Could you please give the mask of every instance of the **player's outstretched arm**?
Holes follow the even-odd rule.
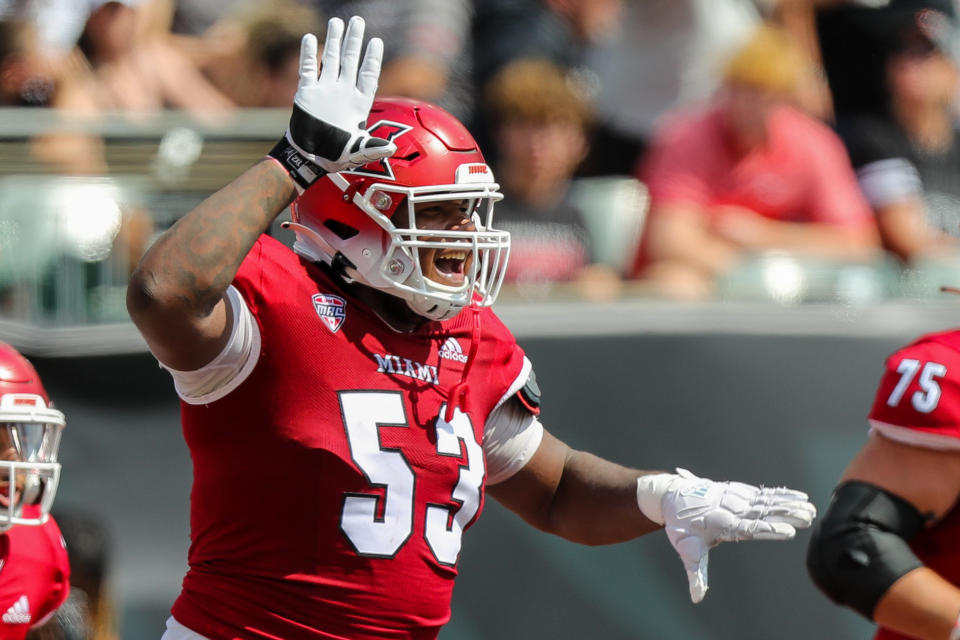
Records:
[[[909,541],[925,527],[934,525],[954,508],[960,496],[960,452],[919,447],[900,443],[874,434],[852,461],[836,488],[830,505],[814,530],[808,548],[807,566],[814,581],[834,602],[847,606],[883,626],[914,638],[929,640],[960,640],[960,589],[923,564],[909,546]]]
[[[230,334],[231,321],[224,295],[247,253],[278,214],[301,192],[325,173],[339,171],[390,155],[396,149],[389,141],[370,137],[364,128],[376,91],[382,56],[382,41],[371,38],[361,64],[364,21],[355,16],[345,29],[341,19],[330,19],[322,57],[323,67],[318,75],[317,40],[312,34],[305,35],[301,45],[300,78],[288,131],[268,156],[184,216],[146,252],[132,276],[127,293],[127,309],[155,355],[170,368],[192,371],[210,362],[222,350]]]
[[[715,482],[679,469],[677,474],[640,471],[624,467],[585,452],[573,450],[545,431],[542,444],[526,466],[504,482],[487,487],[490,494],[535,527],[579,543],[595,545],[623,542],[664,527],[671,543],[680,556],[688,575],[691,599],[699,603],[707,589],[707,562],[709,549],[722,542],[760,539],[785,540],[794,537],[796,529],[811,526],[816,511],[803,492],[783,488],[760,488],[737,482]]]

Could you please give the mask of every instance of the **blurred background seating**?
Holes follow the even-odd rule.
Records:
[[[179,2],[175,0],[3,0],[0,4],[0,100],[5,108],[0,126],[0,202],[10,227],[23,224],[16,211],[30,201],[52,226],[78,217],[55,212],[66,191],[74,203],[113,188],[123,221],[99,270],[73,264],[47,240],[22,265],[33,285],[7,287],[4,319],[50,327],[123,322],[122,311],[81,309],[121,297],[124,272],[149,240],[210,191],[259,157],[283,125],[295,84],[299,39],[303,31],[321,32],[328,16],[360,13],[388,46],[380,90],[439,102],[464,120],[480,140],[507,193],[499,219],[516,233],[513,274],[504,299],[543,300],[554,296],[606,301],[624,296],[801,302],[806,298],[766,289],[778,277],[764,265],[790,263],[809,281],[846,281],[834,301],[935,294],[935,282],[955,263],[960,160],[955,148],[955,16],[949,0],[896,0],[887,6],[843,0],[654,0],[644,3],[574,0],[458,1],[302,0]],[[535,276],[521,274],[522,266],[546,261],[524,259],[523,225],[535,218],[560,224],[570,252],[540,243],[559,267]],[[715,192],[698,194],[706,225],[697,233],[676,210],[698,179]],[[795,190],[790,198],[770,207],[761,202],[779,179]],[[768,131],[810,138],[782,145]],[[62,181],[63,176],[90,178],[90,184]],[[835,126],[848,151],[830,139]],[[88,295],[60,293],[79,285]],[[857,171],[858,187],[848,180],[850,167]],[[780,178],[763,171],[789,168]]]

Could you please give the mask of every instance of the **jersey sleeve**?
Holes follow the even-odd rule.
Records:
[[[178,371],[160,363],[172,375],[178,396],[188,404],[208,404],[226,396],[240,385],[252,372],[259,358],[261,343],[259,327],[242,296],[235,287],[230,286],[227,291],[227,298],[232,310],[232,326],[230,336],[222,351],[210,363],[194,371]]]
[[[872,407],[868,417],[871,431],[905,444],[936,449],[960,450],[960,352],[941,342],[921,340],[898,351],[887,359],[884,372]]]
[[[492,412],[487,421],[482,445],[487,467],[487,484],[492,485],[506,480],[526,465],[538,449],[543,437],[543,429],[538,419],[520,399],[522,393],[518,392]]]

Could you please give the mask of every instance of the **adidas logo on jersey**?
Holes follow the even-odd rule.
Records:
[[[458,361],[462,363],[466,363],[468,359],[468,356],[464,354],[460,344],[454,337],[449,337],[439,350],[439,358]]]
[[[31,622],[32,618],[30,612],[28,599],[26,595],[22,595],[2,616],[2,621],[7,624],[27,624]]]

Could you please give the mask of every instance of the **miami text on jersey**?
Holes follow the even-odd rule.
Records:
[[[389,354],[374,354],[375,360],[378,366],[377,372],[381,373],[385,373],[407,377],[431,383],[432,384],[438,384],[438,370],[436,366],[426,365],[408,359]]]

